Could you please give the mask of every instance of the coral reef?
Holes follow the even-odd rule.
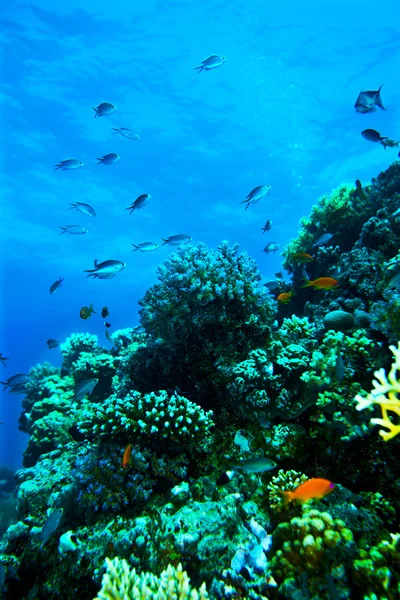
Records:
[[[108,334],[103,347],[90,333],[73,333],[60,347],[63,361],[60,369],[46,363],[30,369],[19,427],[29,435],[22,468],[16,474],[16,513],[7,477],[0,478],[0,501],[3,518],[0,545],[0,586],[8,600],[51,600],[149,598],[232,600],[326,600],[350,598],[392,600],[400,595],[399,542],[400,436],[400,313],[399,286],[400,262],[400,161],[365,187],[345,184],[322,198],[302,222],[298,237],[284,250],[284,267],[290,272],[291,303],[279,307],[264,286],[254,260],[223,241],[215,251],[201,244],[184,244],[158,269],[158,280],[141,299],[141,325]],[[282,494],[311,479],[322,479],[335,489],[328,497],[314,496],[308,502],[284,504]],[[332,277],[340,283],[332,289],[306,289],[299,254],[306,252],[308,278]],[[278,289],[290,288],[282,279]]]

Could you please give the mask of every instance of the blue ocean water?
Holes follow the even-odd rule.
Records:
[[[398,2],[388,0],[369,7],[363,1],[339,1],[322,6],[320,2],[267,3],[262,1],[210,2],[173,1],[56,3],[43,0],[32,4],[13,3],[2,7],[1,23],[2,57],[0,92],[1,110],[1,309],[0,352],[10,359],[0,372],[2,380],[45,360],[61,365],[60,351],[47,349],[46,340],[52,337],[62,341],[73,332],[88,331],[105,340],[101,306],[108,305],[113,330],[138,324],[138,301],[156,278],[156,269],[175,250],[168,245],[148,253],[133,253],[131,244],[159,240],[182,232],[215,248],[222,239],[237,242],[256,259],[266,279],[281,269],[279,252],[267,255],[262,250],[270,240],[284,246],[296,233],[299,219],[308,212],[319,196],[343,182],[367,181],[391,164],[398,151],[365,141],[359,133],[369,126],[397,140],[399,136],[400,83],[398,76],[400,44],[396,27],[400,12]],[[3,392],[0,401],[0,463],[19,468],[26,439],[17,429],[22,398]],[[88,280],[83,270],[92,268],[93,260],[121,259],[128,266],[113,280]],[[361,89],[377,89],[381,84],[384,103],[389,110],[357,115],[353,105]],[[272,190],[265,199],[245,210],[241,202],[255,186],[269,184]],[[198,74],[193,68],[213,53],[226,56],[226,62],[218,68]],[[54,165],[67,158],[81,159],[85,166],[75,171],[52,170]],[[152,195],[149,205],[131,215],[125,209],[143,192]],[[69,210],[69,204],[77,201],[91,204],[98,214],[94,218]],[[93,108],[103,102],[113,103],[117,109],[111,116],[94,119]],[[86,236],[60,235],[60,226],[76,224],[89,228]],[[141,136],[133,141],[112,133],[112,127],[129,127]],[[111,166],[97,165],[95,159],[113,151],[122,158]],[[80,307],[93,303],[97,314],[85,322],[79,318]],[[49,295],[49,287],[60,275],[65,280],[56,295]],[[272,230],[262,236],[261,228],[271,218]]]

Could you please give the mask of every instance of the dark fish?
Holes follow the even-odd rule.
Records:
[[[80,309],[80,318],[85,320],[89,318],[92,314],[96,314],[91,303],[89,307],[85,306]]]
[[[314,242],[313,247],[316,247],[321,246],[326,244],[332,239],[333,235],[333,234],[327,232],[316,238],[318,239]]]
[[[110,328],[111,326],[111,324],[107,322],[104,322],[104,323],[106,327],[106,328]]]
[[[373,142],[380,143],[386,150],[386,147],[399,147],[399,141],[392,140],[386,136],[382,136],[379,132],[373,129],[367,129],[363,131],[362,130],[361,135],[367,140]]]
[[[106,102],[99,104],[96,108],[92,107],[95,112],[94,118],[106,116],[112,114],[116,109],[114,105]]]
[[[29,381],[30,377],[28,374],[17,374],[9,378],[4,382],[0,381],[0,385],[1,384],[5,386],[3,390],[4,391],[8,388],[6,387],[11,387],[19,385],[24,385]]]
[[[83,166],[85,164],[84,163],[76,159],[68,159],[66,160],[60,161],[56,166],[55,164],[54,170],[74,170],[79,168]]]
[[[51,536],[57,529],[61,520],[63,514],[63,510],[61,507],[60,509],[56,509],[51,512],[47,518],[39,535],[42,542],[42,546],[45,545]]]
[[[56,293],[61,286],[61,285],[64,280],[64,278],[59,277],[59,279],[53,283],[50,287],[50,294],[52,294]]]
[[[275,273],[275,277],[278,279],[283,279],[283,274],[280,270],[280,272]]]
[[[271,230],[272,225],[272,221],[271,220],[267,220],[265,224],[262,228],[263,233],[264,233]]]
[[[110,279],[115,277],[117,273],[126,267],[126,264],[120,261],[113,260],[109,260],[99,263],[96,259],[94,262],[94,269],[83,271],[89,273],[87,277],[91,277],[101,279]]]
[[[75,203],[70,204],[69,210],[70,209],[74,209],[92,217],[96,216],[96,211],[89,205],[85,203],[77,202]]]
[[[0,362],[4,365],[2,366],[7,366],[5,362],[4,361],[11,359],[6,357],[4,357],[0,352]]]
[[[61,230],[63,231],[59,234],[61,235],[67,233],[71,235],[80,235],[88,233],[88,229],[79,225],[68,225],[64,227],[60,226]]]
[[[278,465],[275,461],[266,457],[257,457],[240,461],[232,466],[232,470],[242,470],[246,472],[252,473],[259,472],[266,472],[273,469]]]
[[[142,194],[138,197],[137,197],[130,207],[129,207],[124,210],[130,210],[130,215],[135,209],[137,210],[143,208],[149,201],[152,195],[148,194]]]
[[[265,288],[266,287],[272,292],[277,291],[275,290],[279,289],[279,284],[276,280],[272,280],[265,283],[264,284]]]
[[[176,234],[178,235],[174,235],[167,238],[162,238],[163,242],[162,246],[167,244],[170,245],[178,245],[185,242],[189,242],[192,238],[188,235],[184,234]]]
[[[110,314],[108,308],[109,307],[103,307],[101,313],[102,318],[106,318]]]
[[[377,106],[383,110],[386,110],[382,103],[380,93],[382,86],[382,84],[377,91],[361,91],[354,105],[356,112],[363,114],[370,112],[374,112]]]
[[[96,160],[100,161],[96,164],[110,165],[114,164],[120,160],[120,156],[118,154],[114,153],[110,153],[100,158],[96,158]]]
[[[89,378],[80,381],[76,384],[75,389],[75,399],[79,401],[83,399],[86,395],[90,395],[95,387],[100,380],[96,378]]]
[[[132,140],[139,140],[140,136],[132,130],[128,128],[122,128],[124,127],[120,128],[112,128],[114,134],[119,134],[122,136]]]
[[[271,252],[275,252],[279,249],[280,245],[276,243],[272,242],[268,243],[264,249],[264,253],[265,251],[267,254]]]
[[[226,58],[225,56],[215,55],[211,55],[211,56],[202,61],[200,65],[199,65],[193,68],[198,71],[198,73],[202,72],[204,70],[208,71],[209,70],[219,67],[225,62]]]
[[[48,339],[46,343],[47,343],[49,349],[53,349],[59,346],[60,344],[61,343],[57,340],[53,339]]]

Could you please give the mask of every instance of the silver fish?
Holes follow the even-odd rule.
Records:
[[[170,245],[178,245],[185,242],[189,242],[192,238],[188,235],[184,234],[176,234],[178,235],[174,235],[167,238],[162,238],[163,242],[162,246],[167,244]]]
[[[208,71],[209,70],[219,67],[226,61],[226,57],[225,56],[215,55],[211,55],[211,56],[201,62],[201,64],[193,68],[198,71],[198,73],[202,72],[204,70]]]
[[[76,384],[75,389],[75,399],[79,401],[83,399],[86,395],[90,395],[95,387],[100,380],[96,378],[90,378],[82,380]]]
[[[245,210],[252,204],[258,203],[259,201],[267,196],[271,189],[271,185],[262,185],[255,188],[247,195],[246,199],[239,203],[247,203]]]
[[[61,285],[64,280],[64,278],[59,277],[59,279],[54,282],[50,287],[50,294],[52,294],[56,293],[61,286]]]
[[[140,136],[132,130],[128,128],[112,128],[114,134],[118,134],[129,139],[134,140],[139,140]]]
[[[137,197],[130,207],[129,207],[124,210],[130,210],[130,215],[136,209],[140,209],[144,207],[149,201],[151,199],[151,195],[149,194],[142,194],[138,197]]]
[[[277,243],[271,242],[269,243],[268,243],[264,249],[264,253],[265,251],[267,254],[271,252],[275,252],[279,249],[280,245]]]
[[[76,159],[69,159],[61,161],[56,165],[55,164],[54,170],[59,170],[57,169],[66,170],[72,170],[77,169],[83,166],[85,164],[84,163]]]
[[[49,349],[53,349],[59,346],[60,344],[61,343],[57,340],[53,339],[48,339],[46,343]]]
[[[3,390],[4,391],[9,387],[13,387],[18,385],[24,385],[29,381],[30,377],[28,374],[17,374],[9,378],[4,382],[0,381],[0,385],[1,384],[5,386]]]
[[[345,366],[342,355],[339,351],[335,364],[334,371],[335,378],[340,382],[343,380],[345,372]]]
[[[382,86],[382,84],[377,91],[361,91],[358,96],[354,106],[355,110],[359,113],[364,114],[375,111],[377,106],[383,110],[386,110],[382,103],[380,93]]]
[[[116,109],[114,105],[106,102],[103,102],[96,107],[92,107],[95,112],[94,118],[99,117],[107,116],[115,112]]]
[[[126,267],[126,264],[120,261],[113,260],[109,260],[99,263],[96,259],[94,262],[94,269],[83,271],[89,273],[88,277],[103,279],[109,279],[114,278],[116,274]]]
[[[277,464],[275,461],[266,457],[255,457],[257,458],[246,459],[232,465],[232,470],[242,470],[249,473],[266,472],[276,468]]]
[[[110,153],[100,158],[96,158],[96,160],[100,161],[96,164],[110,165],[114,164],[120,160],[120,156],[118,154],[114,153]]]
[[[135,244],[131,244],[134,248],[133,252],[139,251],[142,252],[147,252],[155,250],[158,246],[159,245],[151,242],[143,242],[145,243]]]
[[[60,234],[60,235],[66,233],[73,235],[82,235],[87,233],[88,229],[79,225],[68,225],[64,227],[60,226],[62,230]]]
[[[75,203],[70,204],[70,209],[74,209],[92,217],[96,216],[96,211],[89,205],[85,203],[77,202]]]
[[[53,533],[55,532],[59,525],[63,514],[63,510],[62,508],[56,509],[51,512],[48,516],[43,526],[39,536],[42,542],[42,546],[45,545]]]
[[[321,246],[326,244],[332,239],[333,235],[333,234],[327,232],[316,238],[318,239],[314,242],[313,247],[316,247]]]

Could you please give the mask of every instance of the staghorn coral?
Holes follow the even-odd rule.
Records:
[[[198,591],[190,586],[190,580],[180,563],[177,568],[170,565],[158,576],[152,573],[143,573],[139,575],[135,569],[130,569],[129,564],[124,560],[117,557],[112,560],[106,558],[106,572],[103,577],[102,588],[95,600],[144,600],[148,599],[157,600],[207,600],[208,596],[204,582]]]
[[[393,422],[387,413],[393,413],[400,418],[400,380],[397,376],[397,372],[400,371],[400,341],[398,347],[390,346],[390,349],[395,357],[387,377],[384,368],[374,372],[373,390],[365,397],[358,394],[355,398],[358,403],[357,410],[360,411],[375,404],[379,406],[382,414],[382,418],[372,418],[369,422],[387,428],[379,430],[379,433],[384,441],[388,441],[400,433],[400,425]]]

